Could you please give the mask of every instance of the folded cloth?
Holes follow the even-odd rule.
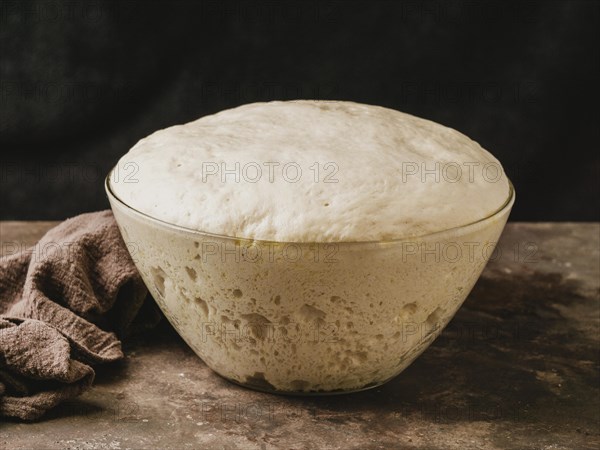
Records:
[[[81,215],[65,221],[46,233],[36,245],[26,250],[0,258],[0,416],[29,420],[36,419],[61,402],[79,395],[91,386],[95,373],[92,365],[123,359],[120,339],[137,329],[154,326],[161,316],[150,297],[122,239],[111,211],[103,211]]]

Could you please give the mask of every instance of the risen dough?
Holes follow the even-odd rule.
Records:
[[[508,181],[498,161],[478,144],[461,133],[433,122],[386,108],[341,101],[303,101],[249,104],[156,132],[137,143],[120,161],[111,185],[117,196],[132,207],[153,217],[188,228],[217,234],[255,239],[298,242],[347,241],[370,241],[416,236],[470,223],[490,215],[505,203],[509,190]]]

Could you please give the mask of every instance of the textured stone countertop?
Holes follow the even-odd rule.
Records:
[[[0,422],[0,448],[124,449],[129,448],[351,449],[399,448],[432,449],[595,449],[600,448],[599,331],[600,223],[512,223],[507,226],[497,252],[467,300],[437,341],[403,373],[382,387],[360,393],[323,397],[285,397],[256,392],[231,384],[210,371],[165,322],[149,336],[126,343],[127,358],[120,363],[99,368],[94,388],[71,403],[60,406],[37,423]],[[19,243],[32,244],[53,223],[43,222],[0,222],[1,245]]]

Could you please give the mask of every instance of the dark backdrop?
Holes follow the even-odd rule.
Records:
[[[472,137],[497,156],[514,182],[518,193],[512,220],[598,220],[599,163],[598,150],[599,3],[594,1],[488,2],[484,1],[426,1],[228,2],[218,1],[200,2],[1,2],[0,140],[0,219],[60,219],[82,212],[108,208],[102,185],[105,174],[137,140],[158,129],[251,101],[300,98],[344,99],[392,107],[448,125]]]

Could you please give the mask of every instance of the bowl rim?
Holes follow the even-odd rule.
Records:
[[[468,228],[494,219],[511,210],[516,198],[516,193],[513,184],[510,179],[506,177],[509,187],[509,192],[507,197],[500,207],[491,213],[484,217],[468,223],[439,230],[432,232],[399,237],[391,239],[363,241],[282,241],[263,239],[257,239],[245,237],[239,237],[202,231],[175,224],[156,218],[133,207],[128,204],[116,195],[111,186],[110,182],[111,176],[117,166],[110,170],[104,181],[105,190],[109,200],[113,200],[132,213],[161,227],[201,237],[207,237],[238,242],[245,241],[259,244],[274,245],[321,245],[325,244],[350,246],[354,245],[381,244],[391,244],[426,238],[443,234],[447,234]]]

